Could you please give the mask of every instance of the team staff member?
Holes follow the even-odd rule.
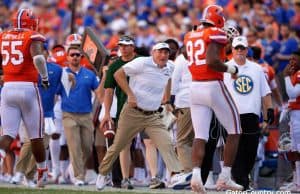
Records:
[[[229,74],[224,74],[224,81],[237,106],[240,116],[242,129],[243,129],[238,146],[238,149],[234,164],[232,168],[232,173],[233,177],[237,183],[243,186],[245,190],[249,189],[249,174],[255,162],[255,161],[260,134],[259,119],[261,112],[261,107],[263,107],[264,117],[265,122],[271,124],[274,120],[274,111],[272,107],[271,91],[262,69],[260,65],[254,62],[247,60],[246,58],[248,50],[248,45],[247,38],[243,36],[233,38],[232,47],[233,58],[229,61],[225,63],[229,66],[238,66],[239,76],[233,77]]]
[[[160,152],[165,162],[168,169],[172,173],[171,182],[171,187],[179,187],[187,182],[190,174],[179,173],[183,170],[179,162],[173,149],[171,139],[165,126],[162,121],[158,112],[165,90],[168,98],[170,97],[170,78],[174,68],[172,64],[168,63],[168,59],[170,50],[168,43],[161,42],[154,45],[152,51],[152,56],[148,57],[139,57],[126,64],[115,73],[114,76],[117,82],[122,89],[128,96],[127,102],[124,106],[121,112],[117,131],[113,145],[108,150],[99,168],[99,173],[96,184],[96,188],[100,190],[104,188],[105,184],[105,177],[109,172],[120,151],[135,137],[137,133],[145,129],[145,131],[153,141]],[[126,75],[130,77],[128,85]]]
[[[75,179],[74,183],[76,186],[80,186],[84,185],[85,169],[86,163],[92,151],[94,129],[91,112],[92,114],[92,92],[97,89],[99,83],[94,73],[80,65],[81,54],[80,48],[76,46],[70,46],[67,51],[67,57],[70,66],[63,70],[74,75],[75,79],[75,85],[67,88],[66,83],[61,83],[58,89],[58,93],[61,97],[62,101],[61,106],[63,113],[63,125],[64,129],[70,156],[70,161],[73,167]]]
[[[133,37],[126,35],[120,37],[118,42],[119,50],[121,55],[115,62],[111,64],[107,72],[105,81],[104,86],[105,90],[104,101],[105,114],[100,125],[101,129],[106,122],[114,122],[111,117],[110,113],[112,105],[114,93],[116,94],[117,100],[117,110],[116,117],[115,121],[117,126],[120,113],[126,101],[127,96],[122,90],[116,81],[113,75],[119,69],[124,65],[130,61],[137,57],[135,51],[135,41]],[[115,162],[112,172],[113,174],[113,182],[119,182],[123,175],[122,186],[128,189],[134,189],[129,178],[129,174],[131,161],[130,148],[131,143],[128,143],[124,149],[120,153],[120,159]],[[120,169],[121,164],[121,174],[118,169]]]
[[[293,152],[296,152],[296,155],[299,155],[300,151],[300,95],[300,49],[292,54],[291,58],[288,65],[287,66],[284,71],[285,79],[286,91],[289,97],[288,106],[290,110],[290,127],[291,131],[292,149]],[[295,171],[294,178],[295,182],[293,182],[293,186],[290,188],[292,193],[293,192],[300,192],[300,162],[299,160],[295,162]]]
[[[189,96],[190,98],[190,84],[192,80],[191,75],[188,68],[188,63],[186,53],[186,49],[184,45],[180,50],[181,54],[176,58],[174,71],[172,76],[171,95],[175,95],[175,99],[174,104],[176,109],[175,110],[177,118],[177,127],[176,146],[177,150],[178,158],[181,163],[183,167],[185,172],[192,172],[192,163],[191,159],[192,147],[192,143],[194,138],[194,134],[192,122],[191,118]]]
[[[45,150],[43,142],[43,119],[42,106],[39,92],[37,86],[39,73],[42,79],[43,87],[48,88],[49,86],[46,62],[43,52],[43,42],[45,42],[45,37],[40,34],[36,31],[38,26],[38,19],[30,9],[20,9],[13,17],[13,29],[4,32],[0,34],[0,43],[1,47],[0,56],[0,60],[2,63],[4,85],[1,94],[1,121],[3,129],[3,135],[0,140],[0,166],[5,155],[5,151],[9,149],[9,147],[13,140],[17,136],[21,119],[24,122],[28,136],[31,142],[32,151],[37,163],[38,173],[38,178],[37,185],[42,188],[43,184],[42,177],[47,175]]]
[[[201,22],[202,25],[195,31],[188,33],[185,37],[185,41],[189,64],[189,69],[192,75],[191,94],[191,113],[195,136],[192,148],[193,176],[192,175],[191,186],[193,191],[199,193],[205,192],[201,176],[201,168],[203,164],[203,160],[205,153],[205,146],[209,136],[209,130],[213,111],[217,118],[227,131],[228,135],[224,150],[224,165],[217,181],[217,189],[222,190],[242,190],[242,186],[234,182],[231,178],[231,167],[234,161],[237,149],[236,145],[238,144],[239,138],[241,131],[238,111],[223,82],[223,72],[228,72],[234,75],[238,74],[238,69],[233,66],[228,66],[223,63],[225,59],[225,46],[228,42],[225,32],[220,28],[223,28],[225,20],[222,7],[215,5],[210,5],[205,8]]]

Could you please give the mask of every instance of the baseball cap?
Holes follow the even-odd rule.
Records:
[[[248,42],[246,37],[244,36],[238,36],[234,38],[232,43],[232,47],[243,46],[247,48],[248,46]]]
[[[135,45],[135,41],[133,37],[126,35],[124,35],[120,37],[118,42],[118,46],[119,44],[126,45]]]
[[[152,50],[166,49],[170,51],[170,48],[168,44],[164,42],[158,42],[160,43],[156,43],[152,48]]]
[[[143,20],[141,20],[137,22],[137,26],[140,28],[147,28],[148,24],[147,21]]]

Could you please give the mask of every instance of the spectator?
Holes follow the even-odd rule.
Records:
[[[251,48],[253,52],[253,59],[257,64],[261,65],[262,68],[264,72],[269,86],[272,92],[272,95],[276,103],[276,107],[282,108],[283,104],[283,102],[281,94],[278,86],[277,85],[274,68],[267,63],[267,62],[260,58],[261,54],[261,49],[258,47],[251,47]]]
[[[262,40],[262,46],[264,47],[265,53],[263,57],[269,65],[273,66],[275,65],[273,59],[274,56],[279,52],[280,48],[280,43],[278,40],[274,39],[274,31],[272,26],[271,25],[267,25],[265,29],[265,39]]]

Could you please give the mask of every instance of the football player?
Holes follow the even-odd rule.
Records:
[[[205,153],[205,145],[209,135],[209,128],[213,111],[221,124],[226,128],[228,135],[224,151],[224,166],[217,182],[217,190],[242,190],[243,187],[234,182],[231,178],[231,167],[234,161],[237,149],[236,145],[238,144],[241,131],[239,116],[237,109],[233,100],[227,90],[223,82],[223,72],[228,72],[234,75],[238,73],[236,66],[228,66],[224,64],[225,56],[225,46],[228,41],[225,32],[221,29],[224,27],[225,19],[223,16],[223,10],[220,6],[214,5],[210,5],[204,9],[201,25],[198,29],[187,34],[184,41],[188,57],[189,64],[189,69],[192,75],[191,94],[191,113],[195,134],[195,138],[193,144],[192,151],[193,173],[191,183],[192,190],[197,193],[205,193],[201,177],[201,167]]]
[[[43,177],[47,175],[47,171],[45,159],[45,150],[43,142],[43,113],[40,95],[37,85],[39,73],[42,80],[42,84],[45,89],[49,87],[48,75],[45,58],[43,54],[43,44],[45,40],[44,36],[37,32],[38,24],[38,19],[30,9],[20,9],[13,17],[12,22],[13,28],[0,34],[0,46],[1,44],[0,56],[2,63],[4,84],[1,95],[1,119],[3,130],[3,135],[0,140],[0,163],[3,159],[6,151],[9,147],[11,143],[17,136],[21,119],[23,120],[27,130],[27,133],[31,141],[32,151],[37,162],[38,176],[37,186],[40,187],[44,186]]]

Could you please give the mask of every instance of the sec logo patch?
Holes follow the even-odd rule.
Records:
[[[240,75],[234,82],[233,85],[236,91],[237,92],[241,94],[245,95],[251,92],[253,89],[254,84],[252,78],[248,76],[244,75]]]

